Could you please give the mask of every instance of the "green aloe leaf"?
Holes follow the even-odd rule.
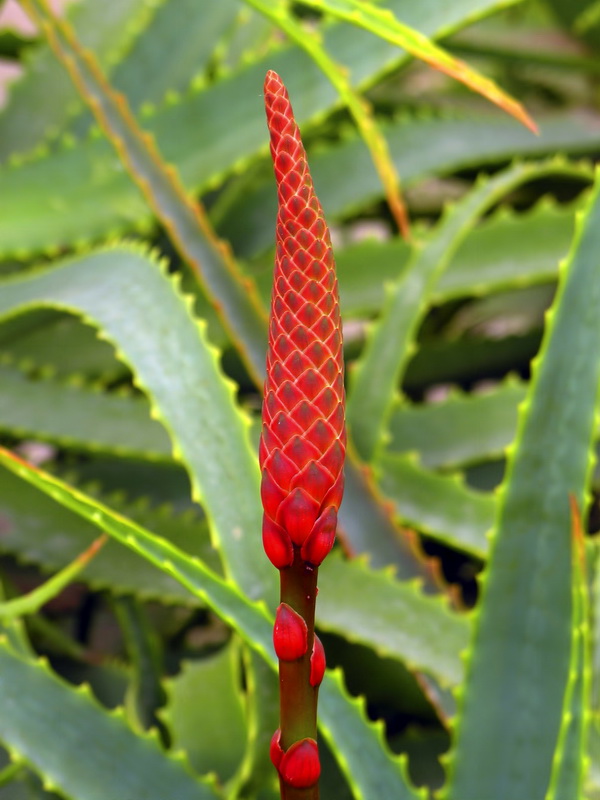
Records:
[[[171,458],[171,447],[168,436],[160,424],[150,417],[150,406],[144,398],[128,395],[112,393],[52,380],[37,380],[27,376],[16,368],[0,366],[0,380],[3,390],[0,396],[0,429],[18,436],[28,436],[64,446],[92,451],[107,451],[117,454],[149,458],[153,460]]]
[[[180,673],[165,682],[167,701],[159,716],[167,727],[171,738],[171,747],[176,752],[183,749],[195,771],[201,775],[213,770],[223,782],[232,776],[244,752],[246,725],[241,684],[239,647],[230,642],[218,652],[196,660],[183,662]]]
[[[4,553],[11,553],[22,563],[38,565],[45,573],[62,569],[76,558],[81,551],[92,544],[97,535],[95,527],[64,507],[41,495],[33,488],[7,471],[0,472],[0,550]],[[110,540],[79,577],[94,589],[108,590],[117,595],[132,594],[143,600],[159,600],[168,604],[193,605],[198,602],[189,592],[171,577],[135,555],[115,541]],[[119,513],[128,516],[171,542],[180,549],[201,558],[214,571],[220,572],[222,568],[217,554],[210,544],[208,529],[204,520],[195,515],[175,515],[171,508],[151,509],[144,504],[126,505],[110,497],[107,503]]]
[[[357,800],[371,800],[375,797],[393,797],[399,800],[424,800],[426,794],[412,788],[408,779],[405,757],[392,756],[386,742],[382,723],[375,724],[369,721],[364,702],[351,697],[345,688],[341,670],[327,673],[319,694],[319,708],[320,730],[336,758]],[[350,761],[342,757],[346,753],[350,755]]]
[[[251,375],[259,382],[264,377],[266,340],[266,313],[254,288],[252,280],[242,275],[228,248],[215,236],[201,204],[188,197],[175,167],[166,164],[157,147],[155,140],[141,129],[129,108],[125,97],[114,90],[107,81],[93,54],[82,49],[71,27],[64,21],[54,16],[44,0],[27,0],[27,5],[40,25],[58,58],[65,66],[78,90],[93,111],[99,123],[150,206],[167,229],[170,239],[194,273],[216,309],[221,321],[239,350]]]
[[[495,497],[490,494],[476,491],[466,486],[458,475],[446,476],[421,467],[413,456],[383,453],[377,460],[375,468],[379,476],[378,485],[385,496],[394,503],[396,513],[402,523],[410,525],[450,546],[481,558],[485,557],[489,547],[487,536],[493,526],[497,503]]]
[[[418,327],[424,315],[432,289],[458,247],[481,214],[509,191],[519,185],[543,174],[580,174],[579,168],[554,161],[544,164],[516,164],[478,185],[445,216],[420,249],[416,251],[407,269],[390,291],[381,316],[370,336],[364,350],[351,375],[347,407],[347,420],[350,435],[360,457],[367,461],[373,458],[380,443],[382,430],[388,421],[391,406],[405,367],[414,345]]]
[[[570,205],[563,206],[554,204],[551,200],[544,199],[527,212],[518,213],[503,207],[473,230],[458,249],[437,285],[434,295],[435,302],[472,295],[480,296],[495,291],[526,287],[533,284],[555,280],[558,276],[558,264],[567,255],[574,231],[575,213],[581,206],[580,200]]]
[[[391,416],[388,450],[393,453],[417,452],[421,463],[427,468],[452,467],[503,456],[508,445],[513,441],[517,426],[518,406],[526,396],[526,386],[523,382],[510,378],[487,391],[469,394],[453,391],[443,401],[411,405],[401,401]]]
[[[4,364],[18,367],[22,372],[67,380],[73,379],[82,383],[111,383],[127,375],[127,368],[115,358],[114,348],[98,338],[95,331],[70,315],[47,309],[40,309],[25,316],[6,321],[0,328],[0,355]]]
[[[43,777],[46,788],[58,790],[78,800],[105,800],[110,797],[126,797],[132,800],[163,800],[168,796],[175,796],[180,800],[202,800],[221,796],[215,788],[213,779],[202,781],[193,777],[189,768],[182,759],[170,758],[161,750],[154,737],[137,735],[126,725],[122,712],[108,713],[94,700],[88,687],[73,688],[59,680],[42,661],[27,660],[17,654],[5,640],[0,640],[0,700],[5,711],[0,722],[0,738],[10,750],[30,764]],[[74,757],[80,750],[83,737],[87,744],[85,757]]]
[[[188,555],[83,494],[44,472],[27,464],[0,447],[0,463],[60,503],[70,508],[162,570],[171,575],[214,610],[243,637],[245,642],[259,654],[275,671],[277,664],[272,648],[272,629],[273,621],[263,601],[253,602],[244,597],[236,585],[221,578],[196,558]],[[402,761],[392,756],[385,746],[381,727],[368,723],[361,703],[347,699],[339,675],[327,674],[320,690],[320,724],[354,792],[356,800],[369,800],[383,790],[403,799],[414,800],[418,795],[408,786]]]
[[[74,581],[89,562],[94,558],[106,541],[105,537],[101,536],[92,543],[88,548],[78,555],[76,559],[46,581],[24,596],[0,602],[0,619],[4,620],[11,619],[21,616],[38,612],[43,606],[62,592],[68,585]]]
[[[202,81],[208,64],[214,56],[215,49],[239,13],[238,0],[221,0],[217,3],[200,4],[192,0],[161,0],[146,28],[137,35],[134,43],[127,53],[116,65],[111,75],[111,85],[126,96],[130,105],[136,112],[142,108],[146,114],[151,107],[164,101],[166,96],[171,103],[177,94],[187,89],[192,79]],[[73,122],[70,130],[78,136],[87,131],[93,120],[91,113],[85,113]],[[168,58],[155,58],[156,52],[169,54]]]
[[[368,554],[370,562],[374,567],[394,566],[399,577],[403,579],[419,577],[427,588],[439,590],[439,586],[419,551],[417,542],[397,523],[393,509],[383,496],[376,482],[376,476],[371,468],[358,462],[350,446],[346,452],[345,477],[345,491],[339,517],[339,524],[345,551],[351,555]]]
[[[390,571],[372,572],[360,559],[347,562],[334,554],[322,564],[319,575],[320,589],[317,617],[318,628],[340,634],[352,641],[368,645],[381,655],[403,660],[408,666],[431,674],[445,687],[454,686],[462,680],[463,670],[460,654],[468,645],[470,626],[468,617],[451,611],[445,598],[424,596],[417,582],[398,581]],[[359,602],[354,599],[358,594]]]
[[[585,542],[580,515],[576,505],[572,502],[573,541],[572,545],[573,605],[571,656],[568,682],[558,743],[555,753],[551,780],[546,800],[568,800],[582,796],[586,762],[586,751],[590,718],[591,658],[590,603],[587,581],[588,577],[585,553]]]
[[[246,647],[242,653],[244,662],[247,691],[245,707],[245,714],[247,733],[246,749],[236,775],[229,781],[228,790],[231,795],[243,797],[257,795],[258,800],[279,800],[279,792],[269,753],[273,733],[279,726],[279,686],[278,677],[260,656]]]
[[[467,671],[467,683],[457,727],[457,738],[446,797],[458,800],[503,799],[511,797],[545,798],[563,711],[563,700],[568,677],[572,619],[569,492],[583,508],[592,462],[590,452],[595,426],[595,409],[600,381],[600,324],[597,310],[600,303],[600,200],[598,183],[585,212],[580,218],[571,253],[563,271],[539,357],[536,361],[527,401],[520,416],[516,446],[510,458]]]
[[[375,6],[362,0],[301,0],[305,4],[361,27],[394,44],[439,70],[462,82],[495,103],[536,133],[537,128],[521,104],[509,96],[491,81],[467,66],[433,43],[424,35],[397,19],[389,8]]]
[[[75,89],[62,68],[56,61],[49,47],[45,45],[38,45],[25,62],[26,74],[11,88],[8,102],[0,115],[0,161],[5,161],[12,155],[24,153],[38,146],[48,137],[61,131],[80,103]],[[102,64],[111,67],[128,48],[132,40],[153,16],[152,3],[147,0],[121,0],[107,8],[97,3],[88,1],[79,3],[71,9],[70,18],[85,47],[93,51]]]
[[[236,406],[233,399],[233,386],[223,376],[216,351],[207,343],[203,328],[191,316],[189,304],[154,260],[139,250],[119,246],[63,264],[61,267],[3,281],[0,303],[0,317],[14,316],[34,307],[58,308],[81,316],[89,323],[101,329],[103,336],[118,348],[119,357],[133,368],[137,385],[148,393],[155,417],[163,422],[170,434],[176,459],[188,468],[196,499],[204,505],[213,536],[223,554],[228,571],[252,598],[262,597],[275,604],[276,576],[266,558],[256,559],[256,542],[260,540],[262,513],[259,498],[259,476],[257,460],[248,438],[249,421]],[[152,327],[145,323],[152,318]]]
[[[163,666],[163,649],[161,640],[151,623],[146,609],[139,599],[129,596],[113,598],[112,606],[121,631],[130,668],[129,682],[124,696],[124,708],[129,722],[135,730],[141,732],[155,726],[157,721],[156,712],[165,699],[161,683],[161,673]]]
[[[590,626],[591,648],[591,679],[590,717],[588,725],[587,764],[588,768],[585,782],[586,800],[597,800],[600,796],[600,545],[597,537],[588,538],[587,557],[590,575],[589,585],[590,589]]]

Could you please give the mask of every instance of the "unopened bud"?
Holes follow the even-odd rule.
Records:
[[[313,648],[310,659],[310,676],[309,681],[311,686],[318,687],[321,683],[324,676],[326,665],[326,660],[324,648],[322,642],[316,634],[314,636]]]
[[[293,744],[285,753],[279,765],[279,773],[284,782],[297,789],[303,789],[311,787],[318,781],[321,770],[317,744],[314,739],[307,738]]]
[[[331,550],[333,546],[335,538],[337,523],[337,512],[335,508],[330,505],[319,517],[316,521],[309,535],[301,548],[301,556],[303,560],[312,564],[318,567]]]
[[[304,656],[308,649],[308,629],[304,619],[286,603],[281,603],[277,610],[274,628],[273,639],[275,651],[279,659],[286,661],[294,661]]]

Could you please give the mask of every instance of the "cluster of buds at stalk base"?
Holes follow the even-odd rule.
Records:
[[[314,634],[314,611],[317,569],[333,546],[343,489],[343,464],[345,453],[344,392],[342,340],[337,283],[329,232],[307,167],[306,155],[285,87],[276,72],[268,72],[265,83],[265,102],[278,195],[275,263],[259,457],[262,474],[261,495],[264,509],[263,544],[267,556],[281,574],[281,599],[274,630],[274,647],[280,661],[281,727],[273,738],[270,755],[279,773],[283,798],[286,786],[302,789],[317,785],[320,769],[316,738],[316,698],[326,668],[322,644]],[[306,797],[318,797],[316,791]]]

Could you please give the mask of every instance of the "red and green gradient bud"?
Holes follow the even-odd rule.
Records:
[[[268,557],[278,569],[290,567],[298,550],[303,560],[315,566],[320,564],[333,546],[338,513],[343,491],[343,466],[345,450],[343,355],[337,281],[330,237],[320,204],[315,194],[298,128],[285,87],[276,72],[268,72],[265,83],[265,101],[279,204],[276,231],[276,253],[259,458],[262,474],[261,493],[264,509],[263,542]]]

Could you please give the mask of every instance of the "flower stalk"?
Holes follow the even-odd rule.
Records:
[[[305,153],[287,92],[279,76],[270,70],[265,79],[265,102],[278,195],[275,263],[259,458],[262,472],[261,493],[264,508],[263,543],[268,558],[280,570],[281,602],[276,614],[274,645],[279,661],[280,697],[280,725],[271,742],[271,758],[279,774],[282,800],[317,800],[320,766],[317,742],[317,699],[326,664],[323,648],[314,631],[318,568],[333,546],[343,487],[343,465],[345,450],[343,357],[337,282],[329,232],[313,186]]]

